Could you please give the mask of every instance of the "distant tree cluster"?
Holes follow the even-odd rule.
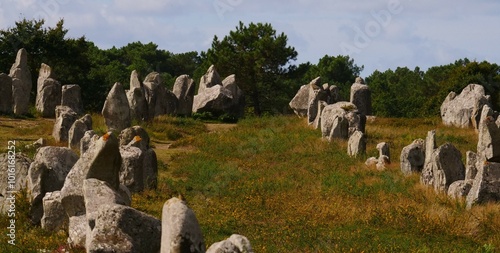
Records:
[[[63,84],[80,84],[86,111],[100,111],[108,91],[115,82],[119,82],[128,87],[131,70],[137,70],[142,78],[154,71],[160,73],[164,85],[170,88],[173,84],[176,77],[183,74],[191,75],[197,82],[210,65],[214,64],[221,76],[236,74],[238,85],[246,94],[247,113],[258,115],[284,113],[289,112],[288,103],[301,86],[320,76],[323,82],[339,86],[343,100],[348,100],[350,87],[363,68],[354,63],[354,59],[344,55],[333,56],[325,55],[315,65],[309,62],[296,65],[292,64],[298,54],[293,47],[288,45],[288,38],[284,33],[278,34],[270,24],[252,23],[246,25],[240,22],[237,27],[221,40],[215,35],[210,49],[204,52],[189,52],[177,54],[161,49],[154,43],[133,42],[120,48],[101,49],[83,36],[79,38],[66,38],[68,30],[64,28],[64,20],[60,20],[54,27],[44,27],[44,20],[29,20],[23,19],[10,28],[0,31],[0,72],[8,72],[19,48],[24,48],[30,53],[29,62],[33,81],[37,79],[41,63],[45,63],[52,67],[57,79]],[[421,117],[438,115],[440,105],[450,91],[458,92],[471,82],[484,85],[487,94],[491,95],[493,106],[497,111],[500,107],[500,68],[497,64],[486,62],[478,62],[462,59],[451,64],[433,67],[424,72],[417,67],[413,70],[404,67],[382,72],[377,70],[365,78],[372,91],[372,107],[375,115],[386,117]]]

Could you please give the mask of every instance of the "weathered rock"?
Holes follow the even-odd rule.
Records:
[[[116,204],[102,206],[99,210],[96,217],[94,225],[89,233],[87,243],[87,252],[159,252],[160,250],[162,228],[161,221],[153,217],[129,207]],[[185,252],[195,252],[188,249]]]
[[[294,110],[295,114],[299,116],[300,117],[305,117],[307,116],[309,97],[309,85],[302,85],[299,90],[291,101],[290,100],[289,106]]]
[[[467,196],[466,203],[467,201],[467,208],[471,208],[475,204],[481,204],[491,202],[496,202],[500,201],[500,163],[492,162],[484,162],[479,165],[477,174],[474,180],[473,185]]]
[[[195,85],[194,80],[187,75],[180,75],[176,80],[174,84],[173,91],[179,102],[179,106],[176,114],[188,116],[192,113],[193,104],[195,89]]]
[[[139,76],[136,70],[131,71],[130,82],[129,86],[131,90],[135,88],[143,89],[143,84],[140,82],[139,77]]]
[[[481,116],[481,108],[485,105],[490,105],[490,97],[485,95],[485,92],[483,86],[476,84],[468,84],[458,96],[455,92],[450,92],[449,94],[443,102],[440,109],[443,124],[453,126],[464,128],[477,125]]]
[[[80,154],[82,155],[87,151],[91,144],[99,139],[99,136],[92,130],[88,130],[88,132],[87,130],[82,138],[81,137],[80,144]]]
[[[0,101],[0,113],[11,113],[13,112],[12,107],[13,103],[12,92],[13,89],[12,84],[12,79],[11,77],[4,73],[0,73],[0,95],[2,99]]]
[[[365,165],[368,167],[375,167],[378,161],[378,158],[374,157],[370,157],[365,161]]]
[[[47,192],[59,191],[63,187],[65,179],[67,175],[78,159],[78,155],[69,148],[59,147],[53,147],[49,146],[38,149],[33,162],[29,167],[28,176],[28,191],[30,195],[31,203],[30,215],[33,223],[38,225],[43,215],[43,209],[42,200]]]
[[[14,113],[19,115],[28,113],[29,109],[30,101],[30,96],[33,84],[32,83],[31,75],[28,64],[28,54],[26,50],[22,47],[17,53],[16,59],[10,70],[10,74],[9,75],[12,79],[12,86],[13,108]]]
[[[403,148],[401,152],[400,158],[401,170],[405,175],[409,175],[415,172],[421,172],[424,166],[425,160],[425,151],[424,149],[425,141],[421,139],[417,139],[411,144]]]
[[[163,94],[160,103],[163,112],[162,115],[176,115],[179,105],[179,101],[174,93],[166,89],[163,89]]]
[[[347,130],[345,130],[345,123],[341,123],[343,124],[341,130],[337,133],[341,133],[339,138],[347,139],[349,136],[349,132],[353,133],[357,130],[364,132],[364,128],[360,129],[363,124],[363,119],[356,117],[359,116],[355,105],[349,102],[339,102],[332,105],[327,105],[323,110],[321,116],[321,125],[322,137],[325,138],[333,137],[332,130],[335,122],[337,123],[336,126],[339,126],[339,123],[343,122],[347,122]]]
[[[474,180],[457,180],[450,185],[447,192],[448,196],[452,197],[453,198],[458,198],[467,197],[467,196],[469,192],[472,187]]]
[[[244,116],[245,106],[245,97],[243,92],[238,86],[236,81],[236,77],[234,74],[227,77],[222,81],[222,85],[223,87],[231,92],[233,98],[231,107],[227,110],[228,113],[235,116],[239,118]]]
[[[165,88],[161,84],[161,79],[159,73],[153,72],[147,75],[143,82],[144,92],[147,103],[148,111],[148,119],[152,119],[156,116],[164,114],[164,110],[161,106],[160,102],[164,93]]]
[[[387,165],[390,164],[390,160],[388,156],[384,155],[380,156],[379,156],[378,160],[377,158],[376,169],[381,171],[385,170]]]
[[[124,146],[129,144],[136,136],[140,136],[140,142],[137,143],[137,147],[141,148],[141,150],[145,151],[149,148],[150,138],[148,134],[145,129],[140,126],[132,126],[121,131],[119,135],[119,140],[120,146]]]
[[[349,123],[348,134],[348,136],[350,136],[356,131],[360,131],[364,133],[365,131],[366,121],[366,117],[364,114],[360,114],[359,111],[355,110],[349,110],[345,115],[345,116]]]
[[[129,106],[127,97],[122,85],[116,82],[108,94],[102,110],[102,114],[104,118],[109,131],[120,131],[126,128],[131,126],[130,108]]]
[[[327,94],[320,84],[321,80],[318,76],[317,78],[313,80],[308,84],[309,88],[308,107],[307,116],[308,114],[308,125],[312,125],[317,116],[318,112],[318,102],[321,101],[326,101],[327,99]]]
[[[206,74],[201,77],[198,92],[198,94],[203,93],[206,88],[209,88],[222,83],[221,78],[216,70],[215,66],[211,65],[207,71]]]
[[[349,156],[352,156],[356,157],[357,155],[364,154],[366,151],[366,139],[364,135],[361,131],[356,131],[355,133],[350,136],[348,143],[348,148],[347,152]]]
[[[161,247],[161,253],[189,252],[196,253],[200,253],[205,252],[205,245],[199,225],[194,213],[185,203],[185,202],[177,198],[172,198],[164,203],[162,214],[162,224]]]
[[[12,202],[15,197],[15,192],[19,191],[26,188],[28,179],[28,171],[31,163],[31,159],[23,154],[16,151],[14,159],[16,166],[9,166],[9,161],[13,161],[8,157],[14,155],[8,153],[0,154],[0,212],[6,214],[12,204],[15,209],[15,202]],[[8,143],[9,146],[13,143]]]
[[[144,178],[143,174],[144,166],[144,153],[141,149],[137,147],[127,146],[120,146],[120,152],[122,159],[122,163],[119,176],[120,178],[120,183],[126,186],[132,192],[139,192],[144,190]]]
[[[49,231],[54,232],[67,229],[68,224],[69,222],[68,217],[65,212],[64,208],[61,203],[60,191],[56,191],[52,192],[47,192],[42,200],[43,206],[43,216],[41,219],[41,227],[45,230]]]
[[[459,150],[455,148],[452,144],[446,143],[432,153],[429,163],[424,166],[421,177],[421,182],[426,185],[431,185],[437,191],[447,192],[450,184],[458,180],[465,180],[465,168],[461,160],[461,155]]]
[[[389,164],[390,162],[390,149],[389,144],[385,142],[382,142],[377,144],[376,148],[379,152],[379,157],[386,155],[389,159]]]
[[[70,108],[66,106],[57,106],[56,109],[56,121],[53,130],[52,135],[56,141],[57,142],[63,142],[68,141],[68,137],[69,130],[73,124],[77,119],[77,114]]]
[[[143,179],[144,185],[146,188],[153,189],[157,187],[158,169],[157,157],[155,152],[154,149],[150,148],[144,152],[143,175]]]
[[[88,228],[88,224],[86,214],[81,214],[83,215],[69,216],[68,217],[68,240],[67,240],[70,245],[80,247],[84,247],[86,244],[86,237]]]
[[[55,109],[57,105],[60,105],[61,99],[61,84],[56,80],[55,80],[50,67],[44,63],[42,63],[40,68],[39,75],[37,82],[36,107],[37,111],[41,113],[42,117],[55,117]]]
[[[327,102],[329,104],[333,104],[341,101],[340,90],[340,88],[339,87],[335,85],[330,85],[328,89],[329,89],[329,98]]]
[[[80,148],[80,141],[84,136],[86,131],[92,130],[92,119],[90,114],[86,114],[85,116],[75,121],[71,127],[68,133],[68,147],[71,148]]]
[[[424,166],[428,164],[431,160],[433,152],[435,151],[437,147],[435,137],[436,131],[434,130],[430,130],[432,131],[428,131],[427,136],[425,142],[425,159]]]
[[[368,86],[369,85],[364,84],[364,82],[362,78],[358,77],[357,79],[356,77],[356,82],[351,86],[350,101],[352,103],[356,106],[360,113],[366,115],[371,115],[372,113],[371,98],[371,92]]]
[[[227,239],[223,241],[212,244],[206,252],[207,253],[244,253],[242,252],[249,253],[253,253],[253,249],[252,248],[249,240],[244,236],[236,234],[233,234]]]
[[[330,140],[336,139],[340,139],[347,140],[349,137],[349,125],[348,121],[344,116],[340,115],[336,115],[333,121],[330,134],[327,139]]]
[[[84,112],[82,99],[81,94],[81,88],[79,85],[75,84],[67,84],[69,85],[64,85],[62,86],[62,90],[61,105],[69,107],[79,115],[82,115]]]
[[[317,129],[321,127],[321,117],[323,110],[328,104],[324,101],[318,101],[318,112],[314,121],[313,125],[314,129]]]
[[[500,118],[498,112],[493,111],[488,105],[485,105],[482,111],[478,129],[478,140],[477,149],[478,161],[500,162]]]
[[[466,171],[465,180],[471,180],[475,179],[477,172],[477,161],[478,157],[477,154],[471,151],[467,151],[466,154],[466,165],[465,163]]]
[[[199,93],[194,97],[193,108],[193,112],[204,112],[223,113],[228,111],[232,106],[233,97],[230,90],[226,89],[221,85],[216,85],[203,89],[203,93]]]
[[[126,92],[127,97],[130,109],[130,114],[132,119],[138,121],[143,121],[148,119],[148,105],[142,89],[140,88],[132,88]]]
[[[39,138],[39,139],[31,144],[26,145],[25,148],[28,149],[38,149],[38,148],[46,146],[46,140],[42,138]]]

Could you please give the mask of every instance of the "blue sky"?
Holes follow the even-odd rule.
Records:
[[[417,66],[424,70],[432,66],[447,64],[466,57],[472,60],[500,63],[500,29],[500,0],[480,0],[476,1],[456,0],[433,1],[429,0],[358,0],[354,1],[300,0],[279,1],[275,0],[143,0],[139,1],[129,0],[0,0],[0,28],[4,29],[14,25],[15,20],[45,17],[46,24],[52,26],[63,17],[70,37],[85,36],[102,48],[120,47],[134,41],[153,42],[163,49],[176,53],[208,50],[214,35],[222,38],[237,26],[240,20],[247,24],[251,22],[270,22],[278,33],[284,32],[289,37],[289,45],[294,46],[298,53],[296,64],[309,61],[316,64],[323,55],[349,55],[359,65],[364,65],[363,77],[369,75],[376,69],[383,71],[405,66],[411,69]]]

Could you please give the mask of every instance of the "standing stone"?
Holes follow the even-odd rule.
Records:
[[[99,139],[99,136],[92,130],[87,130],[84,135],[80,141],[80,154],[83,155],[93,143]]]
[[[69,148],[48,146],[38,149],[33,162],[29,167],[28,176],[28,191],[30,196],[31,202],[30,216],[33,223],[38,225],[43,215],[43,209],[42,200],[47,192],[59,191],[63,187],[66,176],[78,159],[78,155]]]
[[[330,85],[328,89],[329,89],[329,98],[327,102],[329,104],[333,104],[341,101],[340,90],[340,88],[339,87],[335,85]]]
[[[482,111],[478,129],[478,142],[477,147],[478,161],[500,162],[500,118],[498,112],[493,111],[488,105],[485,105]]]
[[[225,78],[222,82],[222,86],[226,89],[228,89],[231,93],[233,98],[232,102],[232,106],[228,109],[227,113],[228,113],[237,117],[240,118],[244,116],[245,106],[245,97],[243,92],[238,86],[236,80],[236,75],[232,74]]]
[[[68,133],[68,147],[71,148],[80,148],[80,141],[84,136],[86,131],[92,130],[92,119],[90,114],[86,114],[85,116],[75,121],[71,127]]]
[[[68,217],[65,212],[64,208],[61,203],[60,191],[56,191],[52,192],[47,192],[42,200],[43,206],[43,216],[41,219],[41,225],[42,229],[52,232],[56,232],[59,230],[67,230],[68,221]]]
[[[56,80],[55,80],[50,66],[49,66],[42,62],[40,69],[37,84],[36,107],[37,111],[41,113],[42,117],[55,117],[55,110],[56,106],[60,105],[61,99],[61,84]]]
[[[144,178],[143,174],[144,166],[144,152],[140,148],[131,146],[120,146],[120,152],[122,159],[122,163],[119,175],[120,179],[120,183],[124,185],[133,193],[140,192],[144,190]]]
[[[143,89],[143,84],[140,82],[139,77],[139,76],[136,70],[133,70],[131,73],[130,80],[130,84],[129,86],[131,90],[135,88],[138,88]]]
[[[424,166],[421,177],[421,182],[424,184],[433,186],[436,191],[447,192],[450,184],[458,180],[465,180],[465,167],[461,160],[461,155],[459,150],[455,148],[452,144],[446,143],[434,151],[431,156],[429,163]]]
[[[73,124],[77,119],[77,114],[70,108],[66,106],[57,106],[56,109],[56,122],[55,122],[53,130],[52,135],[56,141],[57,142],[63,142],[68,141],[68,137],[69,130]]]
[[[435,130],[430,130],[432,131],[428,131],[427,136],[425,142],[425,159],[424,166],[431,162],[432,155],[433,153],[436,149],[437,148],[435,136],[436,132]]]
[[[233,100],[233,96],[231,93],[231,91],[225,88],[221,85],[216,85],[211,87],[203,89],[203,93],[199,93],[194,97],[193,106],[193,112],[199,112],[197,113],[206,112],[211,112],[217,114],[221,114],[228,111],[232,106]]]
[[[143,90],[144,89],[138,88],[132,88],[126,92],[127,98],[129,104],[130,110],[130,114],[132,119],[138,121],[144,121],[148,119],[148,111],[147,102],[144,95]]]
[[[492,162],[485,162],[479,165],[477,175],[474,180],[473,185],[467,196],[466,203],[467,201],[467,208],[469,209],[475,204],[481,204],[491,202],[496,202],[500,201],[500,163]]]
[[[339,139],[346,140],[349,138],[348,134],[349,126],[348,121],[344,116],[340,115],[336,115],[334,119],[331,127],[331,131],[327,138],[328,140]]]
[[[356,157],[356,156],[361,154],[365,154],[366,150],[366,139],[364,135],[361,131],[356,131],[355,133],[350,136],[348,143],[348,148],[347,152],[349,156],[353,156]]]
[[[471,180],[475,179],[477,172],[477,161],[478,157],[477,154],[471,151],[467,151],[466,154],[466,172],[465,179],[468,180],[470,179]]]
[[[0,113],[12,113],[12,102],[13,104],[12,95],[12,78],[6,74],[4,73],[0,73],[0,97],[1,95],[0,104]]]
[[[194,96],[195,89],[195,85],[194,80],[187,75],[180,75],[176,80],[174,84],[173,91],[179,102],[179,107],[177,111],[178,115],[190,116],[192,112]]]
[[[124,146],[129,144],[137,136],[139,136],[141,140],[139,142],[137,147],[138,147],[143,151],[147,151],[145,150],[149,149],[150,138],[148,134],[145,129],[140,126],[132,126],[121,131],[121,132],[118,137],[119,139],[120,146]]]
[[[148,119],[152,119],[156,116],[163,115],[166,113],[163,103],[165,102],[161,100],[163,100],[166,94],[165,87],[161,85],[162,81],[159,73],[155,72],[150,72],[146,77],[143,82],[144,92],[147,103],[148,111]]]
[[[179,104],[179,101],[176,96],[173,92],[166,89],[163,89],[163,93],[162,97],[161,102],[160,104],[163,112],[162,115],[176,115],[177,113],[178,108]]]
[[[209,88],[222,83],[221,79],[214,65],[211,65],[207,71],[206,74],[201,77],[198,92],[198,94],[203,93],[206,88]]]
[[[389,164],[390,162],[390,149],[389,144],[385,142],[380,142],[382,143],[378,143],[376,147],[379,152],[379,157],[383,156],[387,156],[389,160]]]
[[[12,86],[13,108],[14,113],[18,115],[25,114],[29,112],[30,96],[33,84],[32,83],[31,75],[27,61],[28,55],[27,51],[23,48],[18,51],[15,62],[11,67],[9,76],[12,78]]]
[[[443,102],[440,108],[441,117],[444,125],[466,128],[472,126],[477,127],[481,114],[482,106],[490,104],[490,97],[485,95],[485,92],[483,86],[476,84],[470,84],[464,88],[458,96],[455,92],[450,92],[449,94]]]
[[[301,117],[305,117],[307,116],[309,97],[309,85],[302,85],[299,90],[291,101],[290,101],[289,105],[294,111],[297,116]]]
[[[475,180],[458,180],[454,182],[449,186],[447,194],[452,198],[456,199],[458,198],[467,197],[468,194],[473,185],[474,181]]]
[[[205,245],[200,227],[193,211],[187,206],[185,202],[177,198],[171,198],[164,204],[162,212],[162,221],[161,244],[161,253],[173,253],[182,252],[201,253],[205,252]]]
[[[361,114],[367,115],[371,115],[372,113],[371,98],[371,92],[368,86],[369,85],[364,84],[364,80],[360,77],[357,77],[355,83],[351,86],[350,101],[351,103],[355,104]]]
[[[349,138],[349,133],[352,128],[354,134],[355,130],[364,131],[364,129],[358,129],[358,123],[362,121],[356,118],[357,113],[357,109],[355,105],[349,102],[339,102],[332,105],[327,105],[323,110],[321,116],[321,130],[323,138],[329,138],[332,134],[332,129],[335,121],[336,125],[344,121],[348,122],[347,123],[347,130],[342,129],[341,136],[345,139]],[[344,131],[348,133],[343,133]]]
[[[249,253],[253,253],[253,249],[252,248],[249,240],[244,236],[236,234],[233,234],[227,239],[223,241],[212,244],[206,252],[207,253],[244,253],[242,252]]]
[[[131,123],[130,110],[127,97],[122,85],[119,83],[115,83],[113,87],[108,94],[102,110],[102,114],[104,118],[109,131],[120,131],[128,127],[130,127]]]
[[[327,95],[320,84],[322,78],[318,77],[317,78],[311,81],[308,86],[309,86],[308,110],[307,112],[308,116],[308,124],[311,125],[313,124],[316,117],[318,113],[318,101],[326,101],[327,99]]]
[[[15,167],[9,167],[9,154],[7,153],[0,154],[0,213],[5,214],[7,213],[12,203],[10,202],[12,198],[15,198],[15,192],[23,190],[21,189],[26,189],[28,178],[28,171],[31,163],[31,159],[22,153],[16,152],[15,157]],[[15,176],[15,179],[9,182],[9,176]]]
[[[401,152],[400,158],[401,170],[405,176],[415,172],[421,172],[424,166],[425,160],[425,154],[424,149],[425,141],[421,139],[417,139],[411,144],[403,148]]]
[[[64,85],[62,86],[62,90],[61,105],[69,107],[79,115],[82,115],[84,112],[82,99],[81,94],[81,88],[79,85],[75,84],[67,84],[69,85]]]
[[[318,101],[318,112],[315,120],[314,121],[313,125],[314,129],[317,129],[321,127],[321,117],[323,110],[328,104],[324,101]]]

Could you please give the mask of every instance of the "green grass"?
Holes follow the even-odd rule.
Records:
[[[304,120],[293,117],[271,117],[242,119],[235,128],[222,132],[208,133],[206,127],[198,120],[166,117],[145,126],[153,139],[160,143],[171,143],[173,148],[156,150],[160,159],[158,189],[134,195],[132,206],[159,218],[164,202],[171,197],[182,195],[196,214],[204,234],[207,246],[236,233],[247,236],[256,252],[495,252],[500,249],[500,204],[490,204],[466,210],[464,200],[451,200],[444,194],[436,194],[433,189],[420,185],[418,175],[404,176],[399,170],[399,157],[401,149],[417,138],[425,139],[428,130],[436,129],[437,145],[450,141],[465,155],[466,150],[476,150],[477,134],[471,129],[459,129],[442,126],[439,119],[378,119],[367,124],[368,144],[368,155],[355,158],[347,156],[347,143],[342,141],[327,142],[321,139],[320,131],[309,128]],[[364,161],[368,156],[377,155],[376,144],[383,141],[390,143],[392,164],[383,172],[365,166]],[[64,243],[60,237],[40,234],[38,228],[23,230],[27,239],[35,238],[39,241],[55,241],[52,248]]]

